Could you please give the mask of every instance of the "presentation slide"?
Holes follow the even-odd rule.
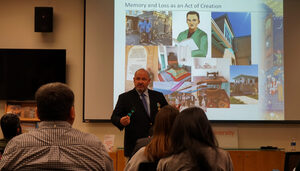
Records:
[[[234,121],[239,120],[246,121],[257,120],[261,121],[272,120],[284,120],[284,75],[283,12],[283,0],[179,0],[114,0],[114,49],[113,80],[113,106],[115,106],[119,95],[134,88],[133,79],[135,71],[140,68],[144,68],[149,71],[151,79],[149,88],[163,93],[169,104],[181,105],[181,109],[197,106],[205,110],[209,119],[214,120]]]

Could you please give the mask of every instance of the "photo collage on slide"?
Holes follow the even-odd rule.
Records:
[[[192,11],[126,11],[126,28],[125,71],[126,76],[125,83],[125,90],[127,91],[133,88],[132,84],[134,73],[138,68],[145,68],[150,72],[151,80],[149,88],[162,92],[170,104],[181,104],[181,109],[193,106],[198,106],[206,110],[209,108],[229,108],[233,105],[237,105],[258,104],[259,98],[259,80],[258,76],[259,64],[252,62],[251,45],[251,12],[214,12]],[[274,76],[274,72],[279,68],[275,66],[270,66],[266,73],[269,78],[266,88],[279,94],[277,85],[277,90],[271,90],[271,85],[272,79],[282,80],[280,76]],[[277,49],[276,54],[276,63],[282,62],[280,58],[282,49]],[[271,93],[269,98],[264,99],[273,103],[274,100]],[[269,58],[263,58],[266,62],[262,65],[267,65]],[[193,30],[192,35],[188,30]]]

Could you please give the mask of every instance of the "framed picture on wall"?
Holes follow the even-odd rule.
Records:
[[[11,102],[7,102],[6,107],[5,113],[12,113],[17,114],[20,118],[21,121],[30,121],[34,122],[39,121],[39,120],[35,111],[36,109],[36,103],[32,101],[26,102],[13,101]]]

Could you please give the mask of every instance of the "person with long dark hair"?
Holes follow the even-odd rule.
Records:
[[[169,157],[161,159],[158,164],[157,171],[195,171],[199,170],[212,171],[233,171],[233,166],[231,158],[228,152],[218,147],[218,143],[213,132],[210,122],[209,122],[205,113],[201,108],[195,107],[184,109],[179,115],[178,115],[173,125],[171,135],[171,151]]]
[[[179,111],[175,108],[169,105],[167,105],[160,109],[160,110],[157,114],[153,128],[153,135],[151,140],[149,144],[145,147],[143,147],[137,151],[129,161],[125,167],[125,171],[137,171],[139,168],[140,163],[145,162],[152,162],[157,164],[157,163],[161,158],[166,157],[169,153],[171,145],[170,134],[172,126],[176,117],[179,113]]]

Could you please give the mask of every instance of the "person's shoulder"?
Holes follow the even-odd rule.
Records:
[[[218,154],[218,156],[221,156],[223,158],[230,158],[230,156],[229,152],[221,148],[217,148]]]
[[[226,154],[229,152],[225,150],[219,147],[218,146],[217,151],[221,153]]]
[[[125,92],[119,95],[121,97],[133,95],[137,93],[135,89],[131,89],[131,90]]]
[[[80,130],[73,128],[72,128],[74,132],[74,138],[82,139],[88,141],[88,142],[97,143],[102,143],[98,137],[93,134],[80,131]]]
[[[143,147],[142,147],[134,154],[138,156],[140,155],[144,155],[145,150],[145,146]]]
[[[24,147],[28,145],[28,144],[32,144],[30,143],[35,139],[33,133],[36,132],[36,129],[33,130],[29,132],[23,133],[14,137],[10,140],[8,141],[7,146],[14,145],[12,146]]]
[[[163,169],[171,170],[175,170],[179,168],[183,169],[185,168],[190,171],[191,167],[188,167],[192,164],[189,161],[193,160],[190,157],[189,153],[186,151],[184,151],[178,154],[174,154],[164,158],[160,159],[158,165],[157,169],[160,170],[165,170]],[[187,169],[188,168],[190,169]]]
[[[134,155],[133,155],[131,159],[132,161],[130,162],[138,162],[136,161],[143,162],[148,161],[147,157],[145,155],[145,147],[140,148]]]
[[[198,28],[195,33],[195,34],[200,35],[206,35],[207,37],[207,33],[201,29],[199,28]]]
[[[78,145],[82,145],[87,147],[91,147],[102,151],[104,150],[105,152],[104,145],[100,139],[95,135],[90,133],[83,132],[77,129],[71,128],[76,132],[73,132],[73,138],[77,140],[73,141],[78,143]]]
[[[30,138],[35,136],[39,131],[39,128],[35,128],[37,129],[33,129],[29,131],[16,136],[11,139],[10,141],[14,140],[15,141],[23,141],[25,139],[30,139]]]
[[[169,162],[171,161],[176,163],[176,162],[184,160],[189,160],[190,156],[190,153],[186,150],[187,151],[183,151],[177,154],[174,154],[169,156],[165,158],[163,158],[166,162],[170,161]]]
[[[148,89],[148,93],[151,93],[157,95],[164,95],[160,92],[155,90],[152,90]]]
[[[137,93],[135,89],[131,89],[133,90],[130,90],[119,95],[119,100],[124,101],[125,100],[126,102],[127,99],[131,99],[137,95]]]
[[[154,101],[159,103],[161,106],[162,107],[168,104],[168,102],[167,102],[163,93],[157,91],[151,90],[152,91],[148,91],[149,95],[151,98],[152,100],[153,98],[157,100],[154,100]]]

